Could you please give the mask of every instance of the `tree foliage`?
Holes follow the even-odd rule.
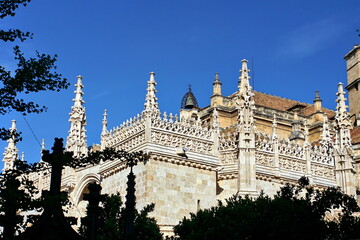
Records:
[[[247,197],[234,196],[226,200],[225,203],[219,202],[217,206],[191,214],[190,218],[184,218],[174,229],[176,235],[176,239],[188,240],[207,239],[205,240],[220,239],[312,239],[322,239],[327,240],[334,239],[351,239],[360,237],[360,220],[352,215],[356,211],[360,210],[354,198],[346,195],[341,192],[339,188],[331,187],[321,191],[309,186],[307,178],[302,178],[297,186],[289,184],[285,184],[273,199],[261,193],[258,198],[254,199]],[[326,220],[325,215],[334,209],[338,209],[339,213],[337,220],[333,221]]]
[[[0,29],[0,41],[5,42],[14,42],[13,51],[15,61],[18,67],[13,71],[7,70],[4,66],[0,66],[0,114],[3,115],[8,113],[11,111],[16,111],[24,114],[31,113],[40,113],[47,109],[45,106],[40,106],[34,102],[25,100],[19,95],[24,94],[35,93],[41,91],[59,91],[68,87],[68,82],[62,75],[56,72],[56,68],[57,55],[52,56],[47,54],[43,54],[36,51],[35,57],[26,58],[19,46],[14,43],[18,41],[22,42],[33,37],[33,34],[29,32],[25,32],[19,29]],[[27,5],[32,0],[4,0],[0,2],[0,19],[2,19],[15,16],[15,12],[18,7]],[[0,139],[5,140],[9,138],[9,133],[3,126],[0,130]]]
[[[125,219],[125,207],[124,207],[119,193],[111,195],[105,195],[104,202],[103,200],[98,224],[96,240],[107,240],[124,239]],[[162,240],[162,235],[157,224],[155,218],[149,217],[149,213],[154,210],[154,204],[149,204],[140,211],[136,211],[135,216],[135,239],[138,240],[148,239],[149,240]],[[85,238],[87,235],[87,230],[85,222],[88,220],[86,216],[82,221],[82,224],[80,228],[80,232]]]
[[[38,191],[34,186],[32,181],[28,177],[28,173],[38,171],[39,165],[30,165],[23,161],[15,160],[13,169],[7,170],[0,175],[0,225],[4,226],[3,239],[11,239],[22,230],[24,230],[24,220],[23,216],[18,214],[20,212],[24,212],[35,209],[40,207],[40,200],[34,198]]]

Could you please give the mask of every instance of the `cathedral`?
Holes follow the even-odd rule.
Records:
[[[314,102],[310,104],[275,96],[252,90],[247,61],[243,59],[237,88],[231,96],[222,96],[222,85],[219,74],[215,74],[212,93],[209,106],[200,107],[191,89],[183,97],[179,115],[163,112],[158,107],[155,73],[150,73],[143,111],[114,127],[108,128],[106,109],[104,113],[99,144],[88,147],[86,140],[86,112],[84,106],[82,77],[78,76],[73,104],[70,114],[70,129],[66,143],[66,150],[73,152],[75,157],[107,148],[123,149],[130,152],[142,150],[150,155],[149,160],[134,167],[136,178],[136,197],[138,210],[150,203],[155,203],[155,209],[152,214],[156,219],[163,233],[171,233],[173,226],[190,213],[216,205],[218,200],[223,200],[235,194],[256,197],[262,191],[272,197],[285,183],[294,183],[302,176],[308,177],[312,185],[320,190],[329,186],[339,186],[345,193],[356,197],[359,188],[360,156],[360,107],[358,103],[360,99],[359,87],[360,77],[360,46],[355,46],[346,56],[348,81],[346,86],[339,82],[336,97],[336,109],[332,110],[323,107],[319,92],[315,93]],[[77,217],[83,217],[87,204],[83,197],[89,183],[96,182],[101,184],[103,193],[111,194],[119,192],[124,199],[126,191],[126,183],[129,170],[123,161],[104,161],[97,165],[91,165],[75,169],[67,167],[63,170],[62,183],[62,190],[68,192],[72,206],[68,214]],[[18,150],[14,141],[10,139],[3,158],[5,170],[11,168],[13,160],[18,158]],[[38,189],[48,189],[50,180],[49,173],[31,176]],[[349,111],[347,110],[345,89],[348,91]],[[10,130],[16,131],[16,125],[14,120]]]

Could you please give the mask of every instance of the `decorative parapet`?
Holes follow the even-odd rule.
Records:
[[[27,175],[28,179],[33,182],[34,187],[39,190],[49,190],[50,188],[50,178],[51,176],[49,167],[47,163],[46,163],[41,171],[37,172],[32,172]]]
[[[279,153],[280,155],[289,156],[291,157],[303,159],[304,157],[304,148],[300,145],[295,143],[291,143],[288,139],[283,139],[279,141]]]
[[[257,149],[267,152],[272,152],[274,151],[274,147],[272,139],[272,137],[268,135],[261,133],[256,133],[256,138],[255,145]]]
[[[334,166],[334,161],[333,148],[323,145],[316,146],[316,145],[311,148],[310,155],[312,162],[314,162],[327,165]]]
[[[137,116],[128,120],[124,122],[119,126],[110,130],[107,134],[102,136],[104,143],[105,147],[114,147],[119,149],[123,149],[128,151],[143,143],[145,140],[144,134],[145,127],[144,118],[138,114]]]
[[[335,177],[334,166],[321,164],[317,163],[312,163],[312,167],[311,170],[312,175],[329,179],[335,180]]]
[[[179,118],[175,115],[169,114],[168,116],[165,112],[157,117],[153,117],[151,123],[151,128],[169,132],[184,135],[188,137],[201,139],[204,140],[210,140],[211,142],[212,130],[208,129],[202,127],[199,121],[192,121],[192,119],[182,119],[179,122]]]
[[[273,167],[275,166],[274,159],[274,153],[272,153],[264,151],[257,151],[256,150],[255,155],[256,164],[259,165],[271,167]]]
[[[283,170],[290,170],[299,172],[305,174],[306,172],[306,160],[304,159],[300,159],[287,156],[281,156],[279,157],[280,169]]]
[[[281,171],[294,171],[306,174],[307,170],[306,147],[292,143],[286,139],[278,140],[278,149],[275,149],[275,142],[271,140],[271,136],[261,133],[256,133],[256,151],[255,156],[257,166],[275,167],[275,161],[279,161],[279,167]],[[311,147],[310,152],[311,173],[316,177],[325,178],[334,180],[334,157],[332,145],[321,145]],[[278,157],[275,157],[275,152],[279,153]]]
[[[220,158],[220,162],[223,164],[233,164],[237,162],[237,158],[238,154],[237,151],[225,151],[221,152]]]
[[[222,151],[237,150],[238,146],[238,133],[234,131],[222,131],[220,134],[220,142],[219,147],[221,152]]]
[[[213,146],[212,131],[213,130],[204,128],[197,121],[185,120],[180,121],[177,115],[163,113],[149,115],[144,112],[144,113],[128,120],[119,126],[111,130],[106,134],[101,136],[105,146],[106,147],[113,147],[130,151],[136,147],[146,142],[146,118],[151,120],[149,127],[151,139],[150,140],[151,142],[167,146],[188,148],[189,151],[210,155],[213,155],[212,150]]]
[[[203,154],[212,155],[212,145],[213,145],[211,141],[206,141],[198,139],[190,138],[182,135],[154,130],[154,131],[151,132],[151,138],[152,142],[162,145],[166,146],[170,146],[178,148],[179,147],[187,148],[189,152],[190,151],[195,152]]]
[[[209,155],[213,155],[212,149],[214,144],[212,138],[212,130],[208,129],[202,127],[198,121],[192,121],[191,119],[187,119],[179,121],[179,118],[175,115],[163,113],[158,116],[151,119],[151,142],[166,146],[179,147],[187,148],[190,151]]]
[[[227,130],[221,132],[220,135],[220,142],[219,146],[220,154],[220,162],[225,165],[231,164],[235,164],[237,162],[238,158],[238,133],[235,131],[230,131],[230,127],[228,131],[225,131]]]

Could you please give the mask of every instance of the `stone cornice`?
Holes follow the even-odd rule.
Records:
[[[117,161],[113,160],[115,161],[107,161],[103,163],[100,167],[99,173],[102,177],[106,178],[114,174],[127,168],[126,163],[127,162],[121,161]]]
[[[356,89],[357,90],[358,90],[358,86],[360,81],[360,78],[357,78],[357,79],[353,81],[344,88],[349,91],[350,90],[355,87]]]
[[[153,153],[152,152],[150,156],[150,160],[152,160],[166,162],[174,164],[186,166],[194,168],[206,170],[211,171],[215,171],[217,172],[221,166],[219,165],[221,164],[214,164],[206,162],[202,162],[190,159],[169,155]]]

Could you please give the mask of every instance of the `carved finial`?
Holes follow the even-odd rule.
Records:
[[[102,125],[102,135],[106,134],[107,132],[107,114],[108,116],[106,108],[104,111]]]
[[[83,77],[79,75],[78,77],[77,75],[77,84],[75,84],[76,88],[75,92],[74,90],[75,96],[74,100],[73,98],[74,104],[74,106],[82,106],[82,105],[84,102],[82,98],[82,97],[84,94],[82,90],[84,86],[83,87],[82,81]]]
[[[250,79],[248,72],[249,74],[250,70],[249,71],[247,65],[248,61],[245,59],[243,59],[242,62],[242,69],[240,71],[240,75],[238,84],[239,92],[242,93],[243,93],[249,89],[251,89],[251,87],[249,83],[249,79]]]
[[[219,73],[215,73],[215,79],[213,83],[213,95],[222,95],[222,91],[221,88],[222,84],[219,78]]]
[[[43,152],[45,149],[45,139],[42,139],[41,142],[41,146],[40,153],[42,157]],[[40,161],[42,161],[41,158]]]
[[[347,110],[348,106],[347,107],[346,102],[345,93],[343,89],[343,84],[340,82],[338,85],[338,91],[336,95],[338,96],[336,101],[337,103],[336,110],[336,114],[335,118],[339,118],[339,121],[345,120],[348,116],[348,114]]]
[[[337,101],[336,99],[337,104],[335,114],[335,122],[334,126],[337,131],[337,136],[336,143],[341,145],[340,146],[340,147],[351,148],[351,141],[350,130],[352,126],[350,121],[349,114],[347,111],[348,106],[346,104],[345,92],[344,92],[342,83],[338,83]]]
[[[168,117],[169,118],[169,122],[172,123],[173,123],[173,114],[171,112]]]
[[[24,152],[22,152],[21,157],[21,161],[25,161],[25,156]]]
[[[240,70],[241,74],[239,80],[239,89],[236,103],[238,110],[238,122],[240,131],[244,130],[248,132],[250,131],[254,132],[256,128],[254,122],[254,117],[255,103],[253,99],[254,93],[253,95],[252,89],[249,83],[250,78],[248,75],[247,60],[243,59],[242,62],[242,69]]]
[[[329,125],[328,118],[326,114],[324,114],[323,127],[321,138],[321,142],[323,143],[327,143],[331,142],[331,137]]]
[[[220,126],[219,117],[218,111],[217,110],[217,106],[215,102],[213,109],[212,118],[213,116],[212,125],[213,129],[214,129],[218,130]]]
[[[41,150],[45,150],[45,139],[42,139],[41,146]]]
[[[220,82],[219,75],[219,73],[215,73],[215,78],[214,82]]]
[[[17,130],[16,127],[16,120],[12,120],[12,124],[10,130],[11,132],[15,132]]]
[[[18,149],[16,146],[16,130],[17,132],[16,125],[16,120],[12,120],[11,128],[9,129],[10,131],[10,138],[6,141],[8,142],[8,146],[5,148],[5,152],[3,153],[3,157],[4,156],[2,160],[4,163],[3,171],[14,169],[13,168],[14,161],[18,158]]]
[[[40,162],[42,162],[42,159],[43,153],[45,149],[45,139],[42,139],[41,143],[41,147],[40,154],[41,155]]]
[[[154,75],[155,77],[155,72],[151,72],[149,73],[150,77],[149,82],[154,83],[155,83],[155,79]]]
[[[153,72],[151,72],[149,81],[146,83],[148,84],[146,97],[146,101],[144,105],[145,107],[145,111],[158,111],[158,105],[157,101],[156,92],[157,92],[155,86],[157,85],[155,81],[155,73]]]
[[[88,149],[87,147],[86,132],[85,128],[86,124],[86,119],[85,108],[83,105],[84,102],[82,98],[84,94],[82,90],[84,86],[83,87],[82,80],[82,76],[78,76],[77,79],[76,89],[75,93],[74,104],[71,109],[69,121],[70,123],[70,127],[69,134],[67,138],[66,147],[66,151],[73,152],[74,156],[78,157],[82,155],[87,155]]]

